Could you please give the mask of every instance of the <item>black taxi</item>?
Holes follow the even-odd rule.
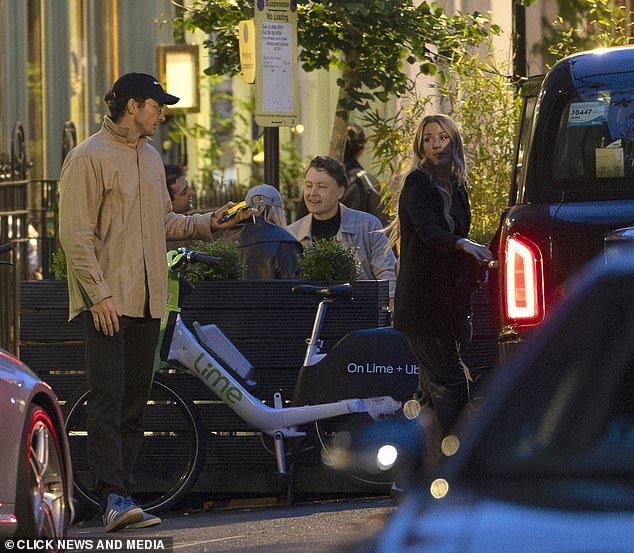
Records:
[[[498,263],[491,280],[492,300],[499,324],[498,357],[504,359],[535,330],[566,295],[571,282],[586,263],[603,251],[605,237],[613,230],[634,225],[634,46],[592,50],[576,54],[559,61],[544,77],[531,78],[522,86],[523,105],[518,134],[509,205],[502,215],[500,225],[491,245]]]

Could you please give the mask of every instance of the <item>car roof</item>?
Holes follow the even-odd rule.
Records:
[[[622,47],[602,48],[579,53],[566,58],[559,63],[566,63],[570,64],[572,76],[574,80],[580,80],[598,75],[619,74],[634,71],[634,46],[626,46]]]

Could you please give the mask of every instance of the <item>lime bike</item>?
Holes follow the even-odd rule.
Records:
[[[293,492],[293,467],[302,445],[309,441],[322,449],[327,460],[330,446],[342,429],[400,414],[403,402],[412,397],[418,382],[418,369],[415,358],[402,334],[389,327],[354,331],[346,335],[326,354],[321,352],[320,334],[329,304],[353,299],[349,282],[333,286],[297,285],[292,293],[316,295],[320,298],[302,366],[299,370],[292,398],[284,398],[280,391],[266,401],[256,397],[251,377],[252,365],[216,325],[193,323],[190,329],[182,320],[180,314],[183,295],[189,284],[187,274],[196,263],[214,265],[219,260],[203,253],[182,249],[168,253],[168,300],[161,326],[154,381],[144,420],[144,443],[135,470],[135,479],[140,487],[133,492],[135,499],[146,511],[157,512],[171,508],[193,485],[205,463],[206,442],[213,430],[213,420],[202,420],[196,404],[178,384],[178,375],[184,373],[193,375],[239,417],[260,433],[265,444],[275,456],[277,471],[290,500]],[[86,383],[71,394],[65,405],[66,427],[72,449],[77,499],[82,503],[96,507],[98,498],[89,490],[94,478],[88,467],[86,451],[86,411],[88,388]],[[378,486],[385,490],[392,484],[375,475],[351,474],[360,486]]]

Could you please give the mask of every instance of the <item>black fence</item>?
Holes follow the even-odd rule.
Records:
[[[22,124],[16,121],[13,128],[9,154],[0,152],[0,244],[10,244],[13,250],[0,256],[0,346],[14,353],[19,354],[20,332],[19,317],[21,296],[19,284],[24,281],[53,279],[53,254],[58,246],[58,180],[29,180],[31,164],[28,159],[25,135]],[[77,142],[75,127],[70,121],[65,124],[62,137],[63,151],[62,160]]]
[[[23,127],[18,121],[14,126],[10,154],[0,153],[0,244],[11,244],[12,251],[1,255],[0,264],[0,346],[16,353],[19,342],[19,332],[18,319],[20,300],[19,282],[29,277],[29,183],[27,179],[28,172]]]

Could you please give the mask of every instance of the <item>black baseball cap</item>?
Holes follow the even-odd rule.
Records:
[[[112,88],[112,96],[114,99],[125,98],[151,98],[160,104],[169,105],[175,104],[181,99],[169,94],[164,90],[160,83],[154,76],[143,73],[127,73],[120,77],[114,84]]]

